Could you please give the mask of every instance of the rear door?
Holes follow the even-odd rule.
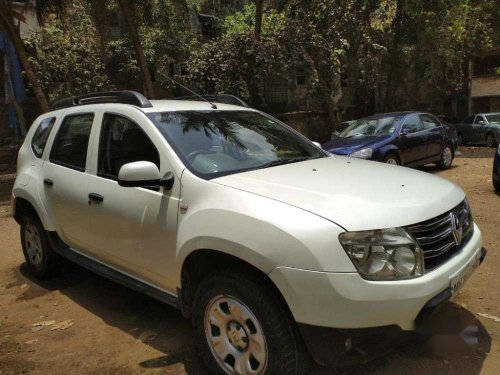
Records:
[[[173,171],[167,156],[168,152],[148,119],[136,109],[131,108],[113,112],[103,112],[99,127],[98,142],[96,140],[91,180],[87,188],[87,194],[96,194],[102,198],[101,202],[90,204],[92,255],[132,276],[171,292],[175,293],[174,287],[177,216],[180,192],[180,180],[176,177],[173,189],[125,187],[118,185],[117,179],[120,168],[127,163],[138,161],[148,161],[157,165],[162,175]]]
[[[426,144],[426,158],[440,157],[442,149],[442,145],[444,137],[443,135],[444,129],[440,122],[433,116],[429,114],[421,114],[420,117],[423,127],[424,141]]]
[[[423,127],[419,115],[415,114],[411,114],[405,119],[401,129],[400,142],[400,152],[403,165],[417,162],[419,160],[425,158],[426,148],[425,142],[423,140],[422,133]]]
[[[86,169],[90,137],[95,116],[93,112],[84,113],[73,113],[65,115],[58,129],[50,150],[49,160],[45,161],[42,167],[42,178],[44,186],[42,192],[47,211],[54,223],[57,232],[65,243],[78,250],[86,250],[89,244],[88,240],[89,236],[88,214],[89,210],[87,195],[88,176]]]

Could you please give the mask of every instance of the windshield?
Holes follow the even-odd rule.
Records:
[[[391,116],[386,117],[378,118],[377,119],[369,118],[360,119],[355,121],[351,124],[343,131],[340,133],[339,137],[344,138],[359,136],[376,136],[389,135],[395,132],[395,117]]]
[[[178,112],[161,112],[148,114],[149,117],[185,163],[193,172],[205,178],[212,178],[233,173],[322,157],[327,155],[310,142],[276,121],[259,113],[251,111],[180,111]]]
[[[488,121],[488,123],[500,124],[500,113],[498,114],[485,115]]]

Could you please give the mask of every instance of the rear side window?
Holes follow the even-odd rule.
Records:
[[[421,121],[422,119],[423,129],[426,130],[427,130],[435,128],[439,126],[438,121],[436,120],[432,117],[428,115],[420,115]]]
[[[152,142],[140,126],[131,120],[122,116],[108,113],[104,115],[99,144],[98,169],[98,176],[116,180],[120,169],[123,165],[131,162],[142,161],[148,161],[156,164],[160,170],[160,159],[158,151]]]
[[[67,116],[63,121],[56,137],[51,153],[50,161],[67,167],[81,171],[85,170],[87,151],[94,114],[88,113]]]
[[[411,115],[406,119],[402,129],[408,131],[408,133],[415,133],[422,130],[422,124],[418,115]]]
[[[31,145],[32,149],[34,153],[37,157],[41,157],[43,153],[48,137],[54,124],[56,120],[55,116],[50,118],[47,118],[42,120],[38,126],[32,138]]]

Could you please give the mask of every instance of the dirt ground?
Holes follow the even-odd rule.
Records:
[[[13,176],[0,176],[0,375],[11,374],[206,374],[193,343],[190,324],[175,309],[113,283],[73,265],[68,265],[55,280],[44,282],[36,281],[26,271],[20,245],[18,226],[10,215],[10,193]],[[448,304],[433,318],[438,328],[427,341],[410,339],[392,349],[390,353],[370,363],[346,369],[329,369],[313,368],[310,374],[359,374],[366,373],[389,374],[480,374],[500,374],[500,318],[497,322],[491,316],[500,317],[500,195],[494,193],[491,180],[493,149],[479,148],[464,148],[450,170],[442,172],[430,166],[423,169],[430,173],[435,173],[460,185],[467,192],[475,220],[484,234],[485,245],[489,251],[485,261],[468,282],[457,298]],[[56,322],[39,330],[32,324],[52,320]],[[67,329],[58,328],[57,323],[69,321]]]

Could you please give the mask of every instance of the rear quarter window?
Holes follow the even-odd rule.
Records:
[[[33,152],[37,157],[41,157],[45,148],[46,144],[52,128],[56,120],[57,119],[54,117],[44,119],[39,123],[31,141],[31,145]]]

